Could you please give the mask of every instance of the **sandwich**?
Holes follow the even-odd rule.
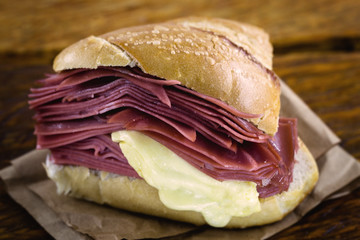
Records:
[[[254,26],[225,19],[194,17],[187,17],[160,23],[124,28],[98,36],[91,36],[81,40],[66,48],[57,55],[53,64],[54,72],[38,82],[42,85],[31,89],[29,105],[35,112],[35,133],[37,137],[37,148],[51,150],[44,164],[48,176],[56,183],[58,193],[134,212],[200,225],[207,224],[214,227],[239,228],[268,224],[280,220],[295,208],[313,189],[318,179],[318,171],[316,163],[310,152],[298,136],[296,119],[279,117],[280,105],[280,79],[272,70],[272,47],[267,34],[261,29]]]

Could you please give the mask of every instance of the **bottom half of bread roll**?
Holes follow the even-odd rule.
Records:
[[[65,194],[76,198],[80,198],[126,210],[170,219],[200,225],[207,224],[202,214],[198,212],[186,210],[182,211],[171,209],[165,206],[159,197],[158,190],[150,185],[143,179],[128,177],[101,171],[97,171],[81,166],[68,166],[55,164],[47,159],[45,166],[48,176],[56,183],[58,193]],[[242,228],[267,224],[280,220],[289,213],[309,194],[316,184],[318,177],[318,171],[316,162],[303,142],[299,138],[299,148],[296,154],[296,160],[293,172],[293,180],[290,185],[288,190],[273,196],[259,199],[261,208],[260,211],[244,217],[232,217],[230,221],[226,224],[225,228]]]

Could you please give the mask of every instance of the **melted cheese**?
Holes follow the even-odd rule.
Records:
[[[219,181],[212,178],[195,168],[163,145],[139,132],[122,130],[117,132],[112,133],[112,140],[119,143],[121,149],[129,163],[148,184],[158,189],[160,199],[164,205],[171,209],[180,210],[190,210],[200,212],[208,224],[215,227],[221,227],[226,226],[232,216],[247,216],[261,210],[255,183],[242,181]]]

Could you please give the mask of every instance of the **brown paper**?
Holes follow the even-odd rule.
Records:
[[[12,161],[12,166],[2,170],[0,174],[8,189],[9,194],[20,204],[56,239],[122,239],[157,238],[171,236],[177,236],[188,239],[202,240],[209,239],[265,239],[290,226],[298,221],[309,211],[327,198],[341,196],[360,186],[360,163],[341,148],[338,144],[340,140],[336,136],[303,102],[286,84],[282,83],[282,107],[281,116],[298,117],[299,134],[317,160],[320,173],[319,181],[313,192],[291,213],[283,221],[261,227],[239,230],[227,230],[208,227],[197,227],[190,225],[158,218],[141,215],[66,197],[56,195],[55,185],[47,179],[41,164],[45,159],[47,151],[33,151]]]
[[[17,202],[21,205],[38,221],[40,225],[56,239],[90,239],[90,238],[76,231],[72,228],[67,227],[63,221],[58,216],[46,203],[28,188],[28,184],[31,184],[46,179],[46,175],[42,169],[41,164],[44,160],[48,151],[40,151],[34,150],[12,161],[12,166],[5,168],[0,171],[0,175],[6,185],[9,195]]]
[[[298,119],[298,123],[299,135],[305,143],[313,155],[316,159],[324,153],[334,145],[339,143],[340,139],[329,129],[327,125],[323,123],[321,119],[285,84],[285,83],[281,81],[281,110],[280,115],[287,117],[293,117]]]
[[[177,235],[188,232],[196,228],[190,224],[180,223],[173,221],[128,212],[97,204],[76,199],[61,195],[57,195],[55,184],[50,180],[44,180],[31,185],[30,188],[40,196],[50,207],[56,211],[61,219],[67,224],[72,226],[80,232],[85,233],[89,233],[97,239],[119,239],[124,238],[129,239],[133,238],[137,239],[146,237],[149,238],[157,238]],[[117,233],[114,229],[121,230],[121,235]]]

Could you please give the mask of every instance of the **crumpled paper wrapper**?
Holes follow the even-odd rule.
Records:
[[[34,150],[12,161],[12,166],[2,170],[0,174],[6,185],[10,196],[21,205],[56,239],[93,239],[110,240],[123,239],[162,238],[167,237],[198,240],[225,239],[265,239],[285,229],[300,220],[307,212],[326,199],[341,196],[360,186],[360,163],[339,146],[339,139],[309,108],[286,84],[282,82],[282,93],[281,98],[282,106],[281,115],[298,118],[299,135],[306,144],[316,159],[320,173],[319,181],[311,194],[291,213],[279,222],[261,227],[234,230],[218,229],[205,226],[199,227],[188,224],[133,213],[95,204],[90,202],[57,195],[54,183],[47,179],[45,172],[42,166],[48,151],[44,150]]]

